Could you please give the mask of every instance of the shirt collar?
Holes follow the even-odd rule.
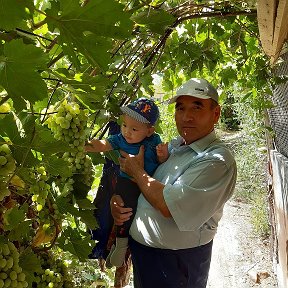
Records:
[[[197,153],[199,153],[203,151],[213,142],[217,139],[216,134],[214,129],[213,131],[204,137],[200,139],[195,141],[188,145],[182,145],[184,141],[183,137],[179,136],[176,138],[171,140],[171,143],[170,141],[171,148],[177,149],[177,150],[182,148],[180,147],[189,147],[195,151]]]
[[[206,136],[191,143],[192,144],[187,145],[196,152],[198,153],[203,151],[204,150],[213,142],[217,139],[216,134],[214,129],[213,131]]]

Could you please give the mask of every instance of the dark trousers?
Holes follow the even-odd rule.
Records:
[[[145,246],[137,242],[130,237],[129,240],[129,246],[131,251],[134,277],[134,288],[205,288],[207,283],[211,259],[213,241],[209,242],[208,244],[193,248],[176,250],[153,248]]]
[[[126,207],[132,208],[133,210],[132,212],[133,214],[128,221],[127,221],[121,226],[117,226],[116,229],[116,237],[120,237],[124,238],[128,237],[129,233],[129,230],[131,225],[137,208],[138,198],[141,192],[141,191],[136,183],[129,179],[119,176],[118,175],[115,191],[116,194],[121,196]]]

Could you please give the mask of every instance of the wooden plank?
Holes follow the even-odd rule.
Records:
[[[277,8],[277,12],[275,22],[274,32],[273,39],[273,53],[271,56],[272,63],[274,63],[279,56],[280,53],[282,49],[284,43],[287,39],[288,33],[288,0],[280,0]]]
[[[264,51],[266,55],[271,56],[273,55],[273,39],[275,22],[275,18],[277,5],[277,1],[275,0],[258,0],[257,3],[257,14],[258,24],[260,36],[260,40]]]
[[[275,262],[276,262],[278,286],[280,288],[288,288],[288,265],[287,267],[288,259],[288,188],[287,184],[288,174],[288,159],[280,153],[275,150],[270,150],[270,156],[272,167],[273,185],[275,209],[276,230],[278,249],[278,256]]]

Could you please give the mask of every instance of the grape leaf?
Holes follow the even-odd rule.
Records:
[[[22,141],[22,137],[20,136],[20,132],[16,124],[16,122],[13,114],[11,113],[9,113],[6,117],[2,119],[0,117],[0,135],[3,137],[8,137],[12,143],[21,143]]]
[[[75,48],[87,58],[90,63],[106,69],[107,65],[110,61],[110,56],[108,53],[111,43],[110,37],[123,39],[130,36],[132,28],[132,21],[129,19],[132,14],[123,11],[124,6],[116,1],[96,0],[91,0],[85,5],[80,6],[77,1],[59,0],[61,1],[51,3],[51,8],[46,10],[48,25],[51,31],[57,28],[60,32],[58,39],[65,54],[68,55],[76,67],[79,67],[80,62],[76,54]],[[94,36],[104,36],[102,39]]]
[[[8,137],[12,143],[11,147],[12,154],[17,163],[23,167],[31,166],[35,166],[39,161],[34,155],[31,151],[30,143],[31,141],[31,134],[27,139],[22,123],[18,117],[14,114],[11,113],[4,118],[5,119],[0,119],[0,133],[2,137]]]
[[[90,201],[86,198],[84,199],[76,199],[76,203],[78,204],[79,208],[84,209],[95,209],[95,205]]]
[[[33,142],[31,145],[31,149],[32,149],[47,155],[51,155],[60,152],[67,152],[72,151],[72,148],[66,142],[58,140],[55,139],[50,129],[47,128],[40,125],[36,125],[34,135]]]
[[[86,198],[87,195],[90,189],[90,186],[88,186],[84,183],[83,182],[83,175],[81,174],[74,174],[73,177],[74,182],[73,185],[73,190],[72,192],[76,199],[82,199]]]
[[[92,229],[96,229],[94,228],[98,227],[96,218],[95,217],[92,210],[81,210],[79,211],[79,215],[80,217],[82,222],[86,224],[88,228]]]
[[[62,232],[61,237],[58,238],[59,246],[62,249],[69,252],[74,255],[77,256],[80,261],[85,261],[95,245],[95,241],[91,240],[91,236],[88,232],[84,234],[84,233],[79,234],[81,233],[78,229],[74,229],[70,227],[68,227]]]
[[[30,226],[32,224],[32,220],[30,220],[26,219],[26,220],[21,222],[12,229],[9,234],[8,237],[10,241],[23,241],[23,239],[27,238],[28,234],[29,236]]]
[[[105,164],[106,162],[105,158],[100,154],[102,153],[94,153],[90,152],[92,153],[87,153],[91,159],[93,164],[96,165],[101,164]],[[105,155],[107,153],[106,151]]]
[[[64,160],[53,155],[49,156],[45,155],[43,158],[43,161],[45,166],[48,173],[54,176],[58,176],[59,175],[65,178],[67,178],[71,176],[72,175],[72,171],[68,166],[67,162]]]
[[[22,1],[18,0],[2,0],[1,2],[0,17],[0,28],[4,29],[5,30],[10,30],[15,29],[15,28],[20,26],[20,24],[23,20],[28,18],[28,14],[25,8],[33,5],[33,1],[31,0],[26,0]]]
[[[56,198],[56,202],[59,212],[64,215],[65,214],[70,213],[71,215],[78,216],[78,209],[73,206],[69,201],[69,199],[60,196]]]
[[[11,230],[15,228],[20,223],[24,221],[28,208],[28,204],[26,203],[19,208],[16,206],[6,211],[3,216],[4,230]]]
[[[47,62],[47,58],[42,50],[32,45],[25,45],[22,40],[14,40],[4,45],[4,54],[0,59],[0,83],[12,99],[14,108],[21,110],[26,107],[26,106],[22,99],[24,98],[32,103],[43,99],[47,97],[47,88],[46,84],[37,71],[37,69],[43,66]]]
[[[26,281],[31,284],[27,286],[30,287],[32,287],[32,282],[35,281],[34,271],[35,272],[40,274],[42,271],[41,262],[40,258],[39,258],[35,255],[30,247],[28,247],[20,254],[19,261],[19,265],[23,270],[26,276]]]

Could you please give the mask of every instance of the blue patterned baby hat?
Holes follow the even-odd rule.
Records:
[[[155,125],[159,117],[159,110],[157,106],[153,100],[151,99],[143,98],[139,98],[126,106],[120,107],[121,111],[125,114],[129,116],[142,123],[146,123],[148,124]]]

